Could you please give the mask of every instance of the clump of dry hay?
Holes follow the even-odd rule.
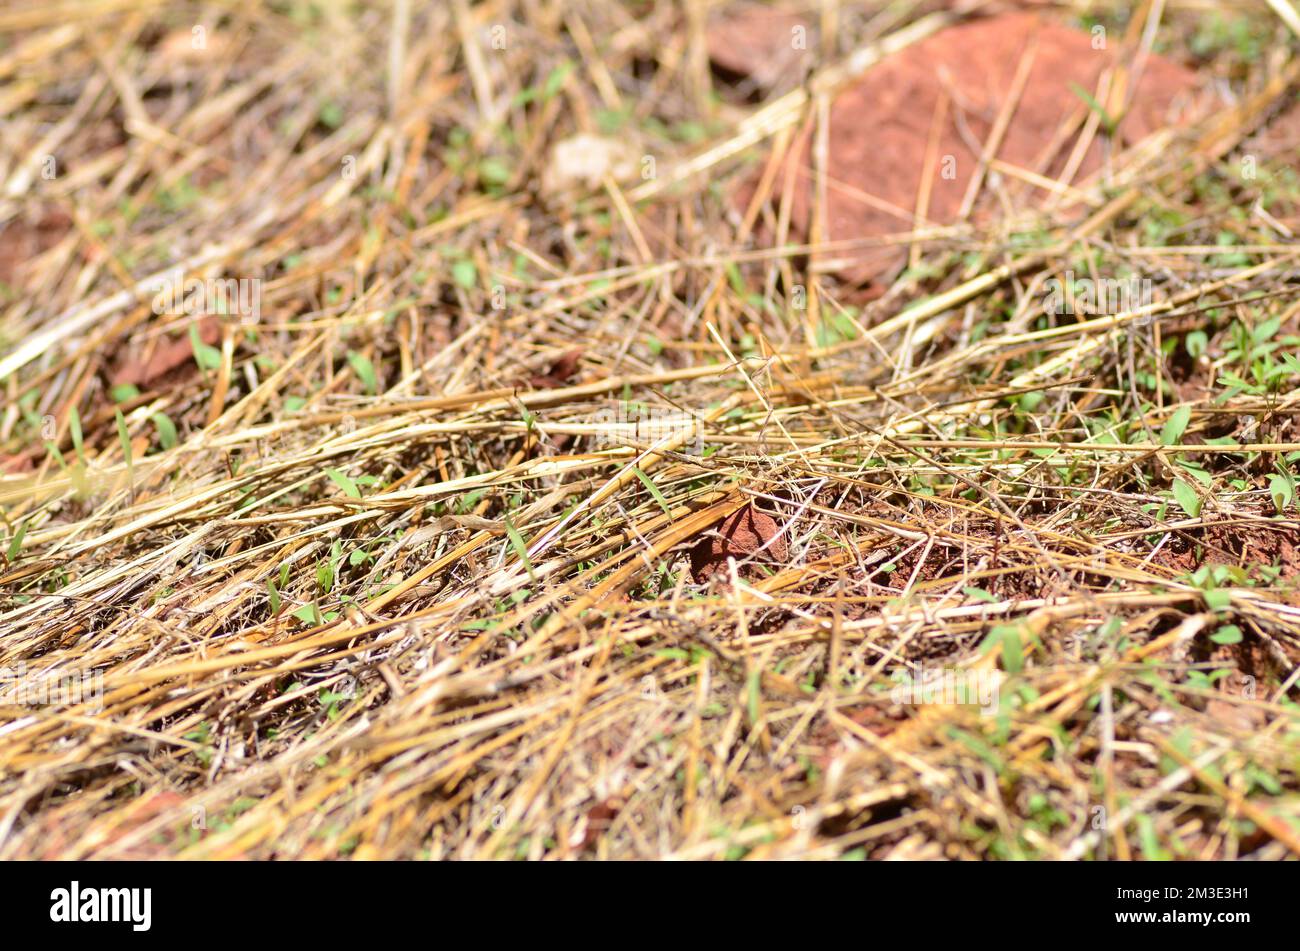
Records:
[[[663,857],[1232,858],[1300,853],[1297,548],[1297,273],[1300,190],[1294,154],[1268,145],[1296,88],[1295,39],[1267,7],[1209,18],[1202,3],[1143,4],[1132,23],[1105,14],[1125,71],[1158,43],[1227,83],[1236,101],[1211,117],[1107,154],[1103,169],[1069,184],[1070,209],[1007,208],[995,219],[894,235],[912,264],[879,299],[861,301],[833,264],[845,246],[818,240],[831,190],[814,197],[810,242],[794,245],[775,175],[798,130],[811,129],[814,180],[828,161],[816,141],[832,95],[876,59],[963,19],[932,4],[845,6],[776,89],[720,79],[707,62],[709,19],[669,4],[185,4],[95,0],[0,11],[0,90],[8,116],[0,160],[0,278],[7,283],[0,337],[0,514],[0,857]],[[1048,285],[1067,274],[1093,281],[1142,275],[1151,297],[1115,312],[1062,315],[1044,310]],[[554,147],[580,134],[616,148],[557,177]],[[756,194],[737,216],[728,189],[758,171]],[[692,547],[717,563],[695,580]],[[718,525],[748,524],[742,546]]]

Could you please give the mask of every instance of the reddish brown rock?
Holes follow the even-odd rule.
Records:
[[[557,388],[567,385],[576,374],[582,357],[585,352],[581,349],[575,349],[563,353],[555,360],[547,372],[533,375],[529,378],[529,385],[536,389]]]
[[[24,214],[0,225],[0,282],[11,285],[15,282],[20,268],[33,258],[53,247],[72,229],[72,219],[60,209],[50,208],[31,214]]]
[[[198,367],[194,360],[194,347],[187,334],[171,341],[155,341],[145,346],[145,357],[120,359],[111,375],[111,383],[115,386],[129,384],[145,389],[155,386],[165,380],[174,381],[173,374],[177,371],[184,369],[187,375]],[[198,322],[198,335],[201,341],[209,346],[216,345],[222,338],[221,323],[216,317],[205,317]]]
[[[978,162],[978,157],[1010,92],[1022,57],[1032,48],[1034,56],[1024,89],[995,158],[1012,165],[1055,179],[1066,166],[1089,108],[1075,87],[1095,97],[1102,70],[1113,63],[1119,36],[1109,36],[1106,49],[1094,49],[1092,34],[1042,20],[1036,14],[1014,13],[952,27],[881,61],[835,99],[830,112],[827,236],[833,242],[911,232],[933,122],[942,94],[950,98],[946,118],[939,130],[927,217],[937,225],[955,222]],[[1127,146],[1197,110],[1193,72],[1153,54],[1146,59],[1128,107],[1116,127],[1117,144]],[[889,246],[836,254],[842,276],[857,281],[887,279],[904,262],[905,247]],[[811,205],[811,177],[806,134],[787,159],[798,164],[791,200],[796,237],[806,237]],[[986,178],[982,197],[998,192],[1017,207],[1044,198],[1046,193],[1005,175],[995,182]],[[1100,167],[1106,145],[1099,131],[1072,182],[1077,183]],[[744,210],[756,185],[753,179],[736,194],[736,207]],[[777,174],[775,202],[785,176]]]
[[[727,577],[729,573],[727,562],[728,556],[740,561],[753,555],[768,542],[773,542],[757,557],[756,561],[783,563],[788,559],[788,546],[785,536],[776,537],[781,526],[773,517],[759,510],[751,503],[728,516],[717,527],[699,540],[691,550],[692,574],[697,582],[703,582],[714,576]]]
[[[710,22],[706,34],[706,43],[710,59],[714,64],[727,72],[751,78],[759,87],[770,87],[799,74],[800,57],[807,57],[815,47],[815,39],[807,19],[791,11],[748,3],[728,7],[719,12]]]

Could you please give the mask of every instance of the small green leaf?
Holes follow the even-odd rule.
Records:
[[[1116,130],[1116,122],[1099,102],[1082,87],[1076,83],[1070,82],[1070,89],[1087,105],[1090,110],[1097,114],[1107,134],[1113,137]]]
[[[83,435],[79,413],[74,405],[70,410],[69,421],[70,434],[78,461],[84,465],[86,463],[83,445]]]
[[[359,489],[354,481],[339,470],[332,468],[325,468],[325,472],[331,480],[335,482],[346,495],[354,499],[361,499],[361,494]]]
[[[1280,317],[1274,317],[1262,322],[1252,330],[1252,337],[1256,343],[1264,343],[1271,339],[1281,327],[1282,321]]]
[[[282,606],[282,601],[278,590],[273,579],[268,578],[266,584],[268,591],[268,597],[273,617],[280,614]]]
[[[474,263],[468,259],[461,259],[454,263],[451,270],[452,276],[456,284],[467,290],[473,290],[477,285],[477,269]]]
[[[521,535],[508,516],[504,520],[507,536],[510,543],[520,560],[524,565],[531,579],[535,582],[536,578],[533,567],[528,555],[527,547]]]
[[[1183,460],[1178,460],[1176,464],[1202,484],[1208,487],[1213,485],[1213,474],[1201,467]]]
[[[326,101],[320,107],[318,114],[318,119],[322,125],[332,130],[337,128],[344,122],[344,111],[338,103],[331,101]]]
[[[292,615],[307,624],[312,625],[318,625],[322,623],[322,617],[317,602],[313,602],[292,612]]]
[[[1230,591],[1210,589],[1202,592],[1202,596],[1208,608],[1214,611],[1221,611],[1226,609],[1231,606],[1232,600],[1232,596]]]
[[[1210,640],[1219,645],[1228,645],[1240,643],[1243,639],[1243,635],[1239,627],[1235,625],[1225,625],[1218,628],[1216,632],[1210,636]]]
[[[1294,486],[1292,480],[1280,474],[1272,474],[1269,480],[1269,492],[1278,514],[1282,514],[1291,504],[1294,496]]]
[[[489,157],[483,159],[478,166],[479,175],[484,184],[491,186],[503,186],[510,180],[512,172],[508,164],[498,157]]]
[[[671,511],[666,499],[660,490],[642,470],[638,467],[633,466],[632,470],[658,504],[659,504],[665,513],[671,516]]]
[[[374,394],[378,392],[378,385],[377,376],[372,362],[363,355],[354,351],[350,351],[347,358],[353,370],[368,392]]]
[[[566,80],[575,68],[575,63],[570,60],[566,60],[552,70],[543,84],[542,95],[545,100],[553,98],[563,87]]]
[[[747,683],[747,710],[751,726],[757,723],[761,710],[760,702],[761,698],[761,671],[756,669],[750,673]]]
[[[118,408],[115,412],[116,424],[120,444],[123,451],[124,459],[129,470],[133,463],[130,440],[125,420],[121,412]]]
[[[61,470],[66,474],[67,470],[66,462],[62,454],[57,445],[50,441],[46,441],[44,445],[47,451],[55,460]]]
[[[12,564],[16,559],[22,547],[27,527],[27,520],[20,522],[14,534],[9,543],[7,550],[7,561]]]
[[[322,561],[317,565],[316,578],[318,587],[322,594],[328,594],[332,589],[334,584],[335,574],[333,566],[329,561]]]
[[[1190,421],[1191,413],[1191,406],[1185,405],[1175,410],[1166,422],[1160,433],[1159,439],[1162,445],[1169,446],[1178,445]]]
[[[178,445],[178,435],[174,424],[167,415],[156,411],[150,418],[154,423],[158,433],[159,442],[164,450],[170,449]]]
[[[1173,483],[1172,488],[1174,499],[1187,515],[1192,518],[1197,518],[1201,512],[1202,500],[1193,487],[1180,479],[1176,479]]]
[[[991,637],[999,639],[1002,645],[1002,660],[1003,668],[1010,674],[1018,674],[1023,669],[1024,659],[1024,652],[1021,637],[1021,629],[1019,625],[996,626],[991,633]]]
[[[216,370],[221,364],[221,352],[217,349],[204,343],[200,337],[197,324],[190,324],[189,329],[189,337],[196,362],[199,367],[204,370]]]

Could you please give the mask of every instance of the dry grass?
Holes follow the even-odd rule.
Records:
[[[1137,3],[1138,51],[1195,49],[1236,104],[1110,158],[1103,175],[1071,183],[1078,206],[896,236],[915,264],[879,300],[857,304],[828,261],[848,247],[791,244],[779,208],[729,209],[730,185],[755,171],[873,58],[961,18],[931,3],[844,5],[802,83],[744,104],[708,70],[703,3],[206,3],[88,0],[0,10],[0,257],[18,258],[0,325],[0,517],[0,668],[0,858],[667,857],[1233,858],[1300,855],[1298,392],[1300,249],[1290,239],[1300,197],[1295,154],[1272,155],[1255,138],[1296,95],[1295,40],[1271,3]],[[706,583],[693,579],[687,551],[745,504],[774,516],[788,557],[743,559]],[[258,321],[157,312],[150,277],[178,266],[187,277],[261,280]],[[1065,271],[1151,279],[1152,304],[1089,318],[1044,316],[1044,287]],[[559,194],[542,183],[552,145],[575,133],[606,131],[632,151],[631,169]],[[992,706],[899,702],[900,671],[930,669],[997,686]],[[616,423],[629,404],[693,420],[667,438]],[[16,688],[41,680],[90,685],[94,696],[14,703]],[[1127,4],[1100,4],[1092,12],[1123,36]]]

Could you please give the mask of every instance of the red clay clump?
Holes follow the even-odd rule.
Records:
[[[188,335],[169,341],[156,341],[144,348],[146,356],[119,360],[111,375],[111,382],[114,386],[130,384],[145,390],[165,380],[173,380],[175,372],[183,368],[196,369],[193,344]],[[198,323],[198,335],[201,341],[209,346],[217,344],[221,339],[221,323],[216,317],[205,317]]]
[[[584,351],[580,349],[574,349],[564,353],[557,358],[546,373],[533,374],[529,379],[530,385],[536,389],[557,388],[567,385],[577,372]]]
[[[6,224],[0,224],[0,282],[11,285],[15,282],[21,266],[58,243],[72,228],[72,219],[60,209],[49,209],[41,213],[13,219]]]
[[[827,239],[837,241],[911,232],[933,126],[942,94],[948,97],[946,116],[937,134],[927,218],[933,225],[956,222],[981,152],[1011,91],[1023,55],[1033,54],[1032,66],[995,158],[1030,172],[1054,178],[1065,168],[1091,109],[1079,91],[1095,99],[1102,70],[1113,64],[1120,37],[1110,36],[1104,49],[1094,49],[1094,35],[1041,20],[1036,14],[1014,13],[948,28],[883,60],[835,98],[830,113],[827,196]],[[1119,145],[1129,145],[1191,112],[1196,81],[1193,72],[1153,54],[1146,58],[1129,103],[1114,131]],[[854,281],[881,279],[901,266],[906,250],[895,245],[836,253],[841,276]],[[806,129],[787,160],[798,163],[791,196],[795,237],[806,237],[811,208],[812,173]],[[1043,199],[1047,194],[1025,182],[995,171],[986,176],[981,195],[986,199],[995,194],[1015,205]],[[1094,138],[1071,182],[1077,183],[1100,167],[1106,146],[1104,128]],[[743,209],[752,197],[756,180],[750,180],[736,195],[736,207]],[[777,174],[773,202],[780,201],[784,174]]]
[[[815,47],[815,39],[805,18],[790,11],[750,3],[724,9],[710,23],[706,32],[706,43],[709,55],[714,65],[729,73],[748,77],[759,87],[772,87],[796,75],[799,58]]]
[[[728,516],[711,532],[700,538],[691,551],[692,573],[696,581],[701,583],[715,576],[726,578],[729,573],[727,562],[728,556],[740,561],[754,554],[768,542],[776,538],[755,560],[770,561],[780,563],[788,559],[788,546],[784,536],[776,537],[781,527],[773,517],[759,510],[751,503]]]

